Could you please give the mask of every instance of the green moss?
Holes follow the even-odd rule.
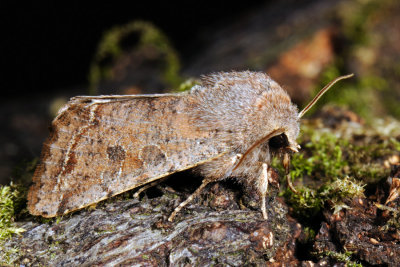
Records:
[[[400,142],[394,138],[390,136],[392,131],[383,125],[377,125],[378,131],[372,128],[364,127],[360,133],[349,136],[345,136],[342,131],[348,131],[348,125],[343,125],[343,129],[338,129],[334,130],[325,128],[315,128],[315,125],[311,125],[303,124],[301,130],[301,134],[299,138],[299,142],[303,148],[299,153],[293,154],[291,164],[292,165],[290,173],[292,179],[301,179],[306,176],[310,177],[312,181],[332,181],[338,178],[348,176],[367,182],[376,182],[389,174],[389,170],[383,167],[382,162],[388,157],[400,152]],[[398,127],[398,124],[389,127]],[[386,134],[378,132],[387,132]]]
[[[364,197],[364,187],[366,185],[362,183],[348,177],[344,177],[343,179],[336,179],[331,183],[320,188],[319,191],[320,198],[326,201],[330,201],[334,210],[334,214],[339,212],[342,208],[349,208],[344,201],[350,199],[357,197]]]
[[[306,175],[311,176],[315,179],[323,180],[335,178],[343,176],[345,173],[345,169],[348,165],[348,163],[344,157],[342,149],[348,145],[348,141],[344,139],[339,138],[332,133],[324,131],[316,131],[309,127],[302,127],[302,133],[299,139],[302,147],[302,151],[293,155],[291,163],[292,167],[290,173],[292,179],[296,179],[301,178]]]
[[[24,205],[26,200],[25,195],[26,189],[22,186],[12,183],[8,186],[1,186],[0,189],[0,240],[4,240],[10,238],[14,234],[19,234],[25,231],[24,229],[16,227],[13,224],[17,213],[21,210]]]
[[[179,74],[180,68],[180,61],[176,52],[173,48],[168,39],[160,30],[149,22],[141,21],[134,21],[125,25],[115,27],[106,32],[99,43],[98,47],[90,68],[89,77],[89,94],[97,94],[97,88],[101,80],[101,79],[111,77],[110,67],[111,66],[103,63],[109,61],[113,62],[123,54],[124,50],[121,45],[123,41],[134,33],[139,33],[139,41],[137,47],[131,48],[137,50],[142,49],[146,47],[150,47],[158,51],[163,58],[165,63],[164,65],[163,78],[166,84],[172,88],[177,88],[181,84],[183,80]]]
[[[20,255],[21,253],[20,249],[15,247],[13,248],[7,248],[7,250],[4,250],[3,246],[1,243],[3,241],[0,241],[0,264],[2,266],[14,266],[15,262]]]
[[[346,200],[356,197],[363,197],[364,187],[362,183],[348,177],[337,178],[331,182],[325,184],[317,189],[313,189],[305,187],[298,188],[298,193],[295,193],[288,189],[283,194],[287,202],[293,209],[293,214],[297,217],[305,221],[310,220],[316,216],[321,210],[326,202],[328,201],[335,213],[339,212],[342,208],[349,208],[345,203]]]
[[[23,228],[19,228],[14,226],[14,222],[18,213],[19,213],[25,204],[25,194],[26,190],[23,186],[12,183],[8,186],[0,186],[0,265],[4,265],[8,266],[13,264],[14,260],[18,257],[20,251],[17,247],[4,249],[4,242],[15,234],[19,234],[25,231]]]
[[[283,194],[285,198],[287,203],[293,208],[293,214],[297,217],[302,219],[306,221],[312,218],[318,214],[322,208],[324,203],[324,199],[323,199],[318,195],[317,191],[306,187],[296,189],[299,193],[293,193],[290,189],[285,190]]]
[[[14,182],[11,182],[10,185],[6,185],[0,186],[0,266],[8,266],[13,265],[16,260],[21,257],[21,252],[19,248],[15,247],[5,247],[5,243],[14,235],[18,235],[26,230],[22,229],[24,228],[16,227],[14,222],[18,219],[27,215],[26,204],[27,187],[26,185],[30,183],[32,175],[37,165],[38,159],[34,159],[30,161],[22,161],[13,169],[12,176]]]
[[[348,267],[362,267],[362,264],[355,262],[351,260],[351,256],[353,253],[349,251],[346,251],[342,253],[333,251],[325,251],[321,253],[318,256],[322,258],[327,256],[328,257],[339,262],[341,262],[345,263],[345,266]]]
[[[297,182],[301,181],[306,187],[297,185],[298,195],[287,189],[281,193],[292,208],[294,215],[307,221],[311,221],[321,210],[328,201],[335,213],[346,207],[345,200],[363,196],[364,187],[365,183],[374,183],[388,176],[390,169],[384,167],[383,162],[390,157],[400,153],[400,141],[390,136],[398,125],[390,122],[388,126],[376,123],[378,130],[366,126],[353,129],[349,129],[349,125],[344,124],[336,129],[322,128],[314,121],[303,124],[299,142],[302,147],[301,152],[292,155],[290,175]],[[278,167],[283,174],[282,166],[275,161],[273,166]],[[349,130],[353,134],[348,134]]]

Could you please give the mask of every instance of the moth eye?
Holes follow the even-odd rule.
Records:
[[[287,136],[283,133],[282,134],[275,136],[270,139],[268,143],[270,147],[270,148],[275,149],[279,149],[285,147],[287,147],[289,144]]]

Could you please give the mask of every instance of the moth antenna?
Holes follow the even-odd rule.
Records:
[[[309,103],[303,110],[299,113],[298,118],[301,118],[308,110],[312,108],[312,107],[322,96],[324,94],[336,83],[341,80],[349,78],[355,75],[353,74],[350,74],[346,75],[338,77],[327,84]]]

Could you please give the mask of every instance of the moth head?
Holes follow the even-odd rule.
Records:
[[[299,126],[298,128],[299,121],[307,111],[311,109],[314,104],[320,99],[322,95],[328,91],[334,84],[343,79],[351,78],[354,74],[348,74],[350,75],[341,76],[335,79],[326,85],[310,102],[303,110],[299,112],[295,118],[277,113],[277,116],[282,116],[286,119],[281,119],[277,121],[282,121],[282,125],[278,126],[268,133],[262,138],[253,144],[243,155],[243,156],[235,168],[239,165],[248,154],[260,145],[268,146],[271,155],[277,155],[282,158],[282,162],[287,174],[289,173],[290,159],[291,154],[299,151],[300,147],[296,141],[297,136],[299,132]],[[289,181],[288,179],[290,189],[296,191]]]
[[[270,149],[273,153],[283,154],[293,152],[297,152],[300,147],[296,142],[295,138],[297,137],[298,132],[293,133],[296,128],[294,125],[289,125],[292,123],[286,120],[285,122],[287,125],[281,129],[279,129],[275,132],[272,132],[271,136],[268,141],[268,145]],[[324,94],[336,83],[341,80],[349,78],[353,76],[353,74],[348,74],[350,75],[341,76],[335,79],[329,83],[322,89],[320,91],[306,106],[303,110],[298,113],[297,119],[295,123],[302,118],[305,113],[311,109],[314,105],[322,96]]]

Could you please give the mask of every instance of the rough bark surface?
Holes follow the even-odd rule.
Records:
[[[350,208],[335,214],[328,210],[324,210],[324,217],[327,222],[323,222],[314,244],[314,249],[320,253],[337,250],[338,245],[355,254],[357,258],[365,263],[373,265],[378,265],[399,266],[400,252],[400,234],[396,220],[399,224],[399,208],[400,198],[388,204],[392,212],[397,210],[397,214],[392,214],[387,210],[379,210],[376,204],[384,202],[389,190],[385,181],[377,185],[376,193],[366,198],[357,198],[347,203]],[[391,179],[400,176],[400,164],[393,167]],[[391,187],[391,191],[398,190]]]
[[[6,248],[16,247],[20,249],[19,258],[16,262],[29,265],[62,266],[105,266],[128,265],[155,266],[183,266],[187,264],[194,266],[209,266],[217,264],[240,266],[251,264],[261,265],[268,261],[275,264],[297,262],[294,258],[294,242],[300,231],[299,225],[292,219],[288,220],[287,207],[275,198],[269,201],[269,220],[265,221],[258,210],[222,209],[222,207],[237,206],[232,203],[232,195],[228,190],[222,189],[226,194],[214,194],[221,191],[219,186],[215,186],[208,195],[211,205],[220,207],[214,209],[196,204],[190,206],[178,215],[174,222],[169,223],[166,219],[173,205],[179,202],[172,193],[151,199],[145,198],[141,200],[134,199],[122,200],[112,203],[107,203],[93,210],[84,210],[62,219],[58,222],[40,224],[31,221],[18,223],[27,231],[22,235],[8,242]],[[218,201],[222,197],[224,201]],[[273,257],[279,255],[278,259]]]

